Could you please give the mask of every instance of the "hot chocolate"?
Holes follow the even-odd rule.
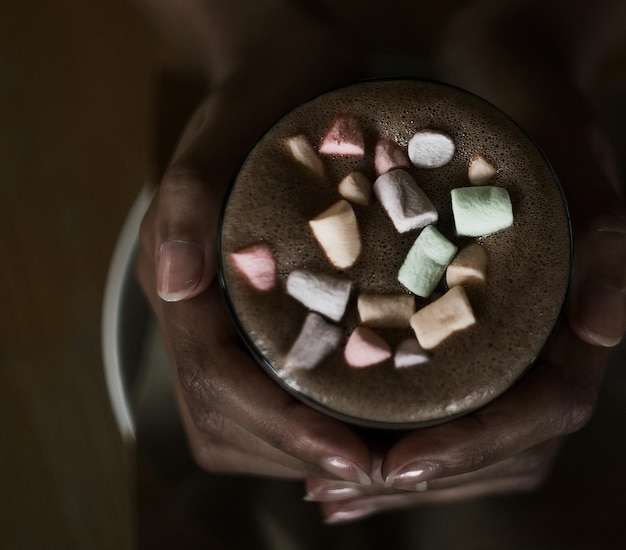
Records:
[[[344,420],[367,426],[404,428],[439,422],[481,407],[511,386],[537,357],[559,319],[570,278],[571,238],[568,217],[561,190],[546,160],[522,130],[500,111],[476,96],[447,85],[413,80],[390,80],[356,84],[320,96],[289,113],[269,130],[249,155],[236,178],[224,208],[220,234],[220,276],[233,316],[253,354],[281,384],[306,402]],[[413,286],[407,280],[424,265],[424,256],[436,266]],[[469,199],[452,190],[470,188]],[[465,260],[469,262],[468,277],[463,277]],[[447,318],[451,308],[462,317]],[[418,246],[431,246],[415,253]]]

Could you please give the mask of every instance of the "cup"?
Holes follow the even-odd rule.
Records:
[[[318,96],[286,114],[269,129],[250,152],[233,181],[221,213],[218,240],[219,280],[233,319],[250,353],[276,382],[303,402],[343,421],[368,428],[410,429],[444,422],[480,408],[510,388],[536,360],[560,320],[569,285],[572,265],[572,235],[565,197],[549,162],[525,132],[503,112],[474,94],[443,83],[412,79],[388,79],[356,83]]]

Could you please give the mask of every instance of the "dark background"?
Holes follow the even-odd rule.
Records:
[[[188,511],[198,504],[194,527],[199,538],[232,507],[241,506],[242,500],[229,489],[222,489],[232,498],[221,507],[206,506],[206,491],[174,491],[180,500],[193,495],[174,516],[158,509],[159,505],[171,506],[168,490],[180,480],[164,477],[149,459],[124,446],[118,433],[105,388],[100,341],[101,302],[108,264],[120,226],[138,191],[156,175],[159,120],[163,119],[164,74],[185,74],[188,69],[175,47],[161,38],[128,1],[114,0],[35,2],[4,0],[0,5],[0,487],[0,548],[130,548],[136,544],[137,502],[150,502],[155,508],[141,511],[146,526],[153,520],[156,532],[175,532],[179,524],[190,523]],[[535,495],[494,500],[477,506],[455,505],[443,513],[437,507],[424,509],[419,523],[441,537],[422,540],[426,548],[500,548],[494,540],[518,541],[518,548],[618,548],[625,537],[623,497],[626,491],[626,362],[624,345],[612,364],[596,416],[586,428],[569,439],[549,484]],[[595,98],[600,114],[624,152],[626,119],[626,59],[617,59],[605,68],[605,83]],[[490,516],[493,536],[486,536],[480,513]],[[164,94],[189,94],[186,86],[175,86]],[[174,99],[164,110],[176,117],[179,104]],[[201,488],[208,477],[193,477]],[[242,480],[233,480],[237,492]]]

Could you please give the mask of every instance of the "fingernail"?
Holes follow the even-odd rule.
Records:
[[[372,481],[365,471],[363,470],[351,461],[343,457],[330,457],[322,460],[322,468],[328,472],[344,480],[363,485],[371,485]]]
[[[390,488],[413,491],[425,491],[428,487],[426,481],[435,477],[437,470],[437,466],[433,464],[426,464],[422,462],[412,462],[401,466],[391,472],[387,477],[384,484],[385,488]]]
[[[372,514],[377,511],[375,506],[368,504],[359,504],[352,506],[343,508],[330,513],[328,517],[325,519],[325,523],[330,524],[335,524],[358,520]]]
[[[624,307],[624,293],[617,288],[591,283],[587,283],[581,290],[579,301],[579,316],[582,321],[583,329],[590,340],[601,346],[610,347],[617,345],[621,340],[626,329],[626,321]]]
[[[196,243],[178,240],[166,241],[161,245],[157,268],[157,292],[164,301],[175,302],[186,298],[197,285],[202,277],[204,262],[203,249]]]
[[[357,486],[338,483],[327,483],[319,486],[309,491],[303,499],[307,501],[318,502],[329,502],[338,501],[359,496],[361,496],[362,492]]]

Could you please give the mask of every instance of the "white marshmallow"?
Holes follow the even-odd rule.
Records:
[[[335,276],[302,270],[295,270],[289,274],[286,284],[287,293],[308,308],[321,314],[337,322],[343,317],[350,295],[352,282]]]
[[[361,250],[361,240],[356,217],[351,205],[345,200],[340,200],[317,217],[309,221],[309,225],[315,237],[333,266],[339,269],[346,269],[352,266],[360,254]]]
[[[356,171],[352,171],[339,182],[338,190],[341,196],[347,200],[355,204],[366,206],[370,204],[372,191],[372,183],[363,173]]]
[[[408,143],[408,155],[411,161],[416,167],[423,168],[437,168],[446,165],[453,158],[456,148],[452,139],[447,135],[441,132],[427,129],[418,132],[412,136]]]
[[[328,322],[321,316],[315,313],[309,313],[306,318],[300,333],[286,356],[285,365],[286,369],[294,369],[298,368],[311,369],[315,367],[336,348],[337,348],[342,338],[342,331],[339,327]]]
[[[387,213],[398,232],[402,233],[436,223],[438,219],[438,213],[433,204],[408,172],[402,169],[396,169],[379,176],[374,183],[374,193]]]
[[[295,160],[312,171],[320,177],[324,177],[325,170],[323,162],[309,141],[306,135],[301,134],[288,138],[286,141],[286,147]]]
[[[409,338],[402,341],[398,346],[394,355],[394,364],[396,368],[405,368],[425,363],[429,361],[429,356],[420,345],[416,338]]]

